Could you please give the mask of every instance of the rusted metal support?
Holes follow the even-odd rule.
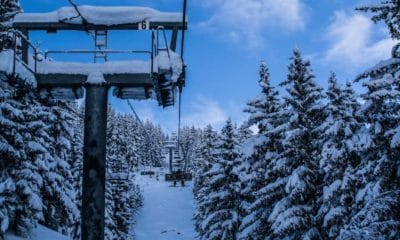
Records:
[[[83,170],[82,202],[81,219],[81,230],[82,240],[104,240],[105,215],[105,184],[106,162],[106,137],[107,115],[108,86],[92,85],[88,85],[86,89],[85,121],[84,128]]]

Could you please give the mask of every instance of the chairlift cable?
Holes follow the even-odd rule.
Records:
[[[186,18],[187,4],[187,0],[184,0],[183,5],[183,11],[182,24],[181,41],[181,57],[183,60],[184,48],[185,31],[186,24],[185,21],[186,23]]]
[[[182,68],[183,72],[185,69],[185,67],[183,62],[184,46],[185,33],[186,21],[187,1],[188,0],[184,0],[183,3],[183,10],[182,23],[181,42],[181,49]],[[181,98],[182,93],[183,81],[185,80],[179,79],[178,82],[178,91],[179,97],[178,102],[179,100],[178,107],[178,140],[177,138],[178,149],[179,151],[180,141],[181,121],[181,105],[182,96]],[[183,74],[185,74],[184,71]],[[183,78],[185,77],[184,75]]]
[[[179,100],[178,107],[178,134],[177,138],[178,149],[179,151],[180,144],[180,140],[181,124],[181,98],[182,92],[180,87],[179,92],[178,99],[179,97],[178,102]]]
[[[129,106],[131,110],[142,129],[145,134],[147,141],[150,142],[150,137],[146,129],[143,124],[143,123],[134,109],[132,104],[131,103],[129,99],[127,99],[128,106]]]

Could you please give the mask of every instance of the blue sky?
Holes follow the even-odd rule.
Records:
[[[239,123],[248,117],[242,111],[245,106],[245,102],[258,94],[258,67],[261,60],[267,61],[271,73],[272,83],[277,86],[286,76],[289,60],[293,48],[299,48],[305,57],[310,59],[318,83],[325,88],[330,71],[335,71],[341,82],[354,79],[357,74],[381,60],[389,57],[391,48],[395,44],[389,37],[383,25],[374,25],[365,14],[354,11],[355,7],[371,2],[371,0],[317,0],[188,0],[189,29],[186,36],[185,53],[185,61],[188,66],[187,85],[183,94],[183,125],[194,125],[202,127],[209,123],[219,128],[229,116]],[[69,33],[50,35],[39,33],[32,36],[33,41],[39,41],[42,49],[61,49],[92,48],[93,44],[89,36],[82,33]],[[160,123],[167,132],[177,130],[177,107],[162,109],[153,101],[133,102],[141,119],[148,119]],[[163,11],[181,11],[182,0],[74,0],[78,5],[148,6]],[[146,48],[149,44],[145,37],[124,32],[110,35],[110,48],[115,49]],[[68,4],[67,0],[20,0],[25,12],[42,12],[51,11]],[[126,112],[130,110],[124,101],[112,98],[111,102],[119,111]],[[70,57],[55,56],[57,60],[74,60]],[[79,58],[80,61],[87,61],[91,59]]]

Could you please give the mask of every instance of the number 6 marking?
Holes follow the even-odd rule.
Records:
[[[149,30],[150,26],[149,22],[148,20],[144,20],[138,24],[138,29],[141,30]]]

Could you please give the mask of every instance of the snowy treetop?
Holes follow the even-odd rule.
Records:
[[[115,7],[107,7],[82,5],[78,7],[79,11],[89,24],[110,26],[114,25],[138,23],[143,21],[162,22],[178,22],[182,21],[182,13],[171,13],[163,12],[147,7],[129,7],[125,6]],[[20,13],[15,16],[14,21],[15,23],[22,22],[56,22],[72,24],[83,24],[82,19],[73,7],[63,7],[58,10],[46,13]]]

